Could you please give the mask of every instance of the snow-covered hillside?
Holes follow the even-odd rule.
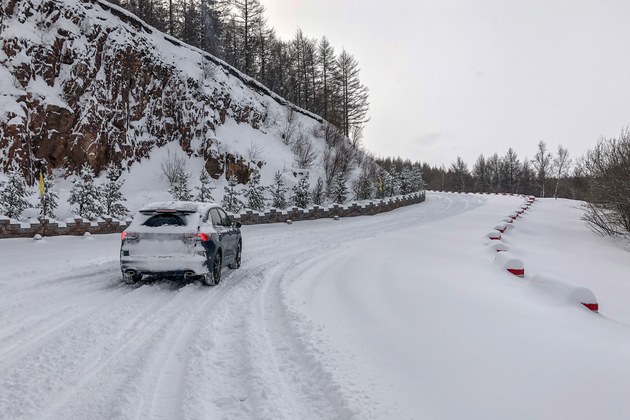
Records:
[[[30,182],[36,180],[41,169],[56,176],[55,186],[62,201],[57,217],[61,219],[70,216],[71,210],[64,204],[72,177],[65,178],[85,162],[104,178],[103,168],[111,161],[123,167],[124,193],[130,200],[128,207],[132,211],[148,201],[170,199],[160,166],[168,151],[187,158],[192,187],[199,185],[199,175],[204,169],[214,178],[217,200],[221,198],[227,178],[234,174],[241,184],[247,182],[253,168],[260,168],[264,186],[271,184],[275,172],[281,170],[289,187],[297,182],[300,174],[308,175],[311,185],[324,174],[323,155],[332,145],[322,119],[285,101],[255,81],[215,58],[155,30],[120,8],[99,0],[1,0],[0,6],[0,172],[18,162]],[[312,160],[306,165],[297,163],[296,141],[311,148]],[[352,161],[352,178],[361,159]]]
[[[629,419],[630,349],[630,291],[627,247],[593,235],[581,222],[575,201],[540,199],[509,228],[501,240],[525,263],[525,278],[514,277],[492,262],[496,254],[488,248],[486,233],[523,203],[522,197],[429,193],[425,203],[370,217],[243,227],[244,249],[242,269],[226,272],[223,284],[213,288],[160,281],[135,288],[118,285],[118,235],[48,238],[41,241],[18,239],[0,240],[0,418],[15,419],[38,418],[325,419],[414,418],[445,419]],[[600,303],[600,314],[593,313],[566,295],[577,286],[591,288]],[[538,277],[553,278],[565,287],[549,289]]]

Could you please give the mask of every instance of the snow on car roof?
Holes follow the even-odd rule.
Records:
[[[176,201],[168,201],[166,202],[156,202],[148,204],[142,207],[139,211],[141,212],[145,212],[161,210],[170,210],[186,212],[204,212],[212,208],[216,207],[220,207],[217,203],[209,202]]]

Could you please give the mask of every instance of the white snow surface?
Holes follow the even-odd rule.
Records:
[[[119,235],[0,240],[0,419],[354,419],[630,419],[630,364],[628,360],[630,345],[630,290],[627,248],[593,234],[581,223],[575,201],[539,199],[501,238],[525,264],[525,279],[514,277],[492,262],[495,254],[484,234],[524,201],[521,197],[429,193],[426,202],[375,216],[243,227],[243,264],[240,270],[225,270],[223,283],[214,288],[161,280],[134,288],[119,284]],[[599,301],[600,314],[591,312],[567,296],[582,287],[592,290]]]

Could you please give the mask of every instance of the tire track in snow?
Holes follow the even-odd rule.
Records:
[[[158,369],[150,369],[158,372],[154,377],[155,382],[150,403],[137,419],[150,418],[160,418],[170,419],[183,418],[183,408],[185,376],[189,367],[190,349],[199,331],[207,320],[211,318],[211,314],[214,310],[214,304],[220,301],[236,284],[225,279],[220,285],[210,290],[203,290],[203,292],[211,291],[211,294],[207,293],[204,299],[200,299],[201,303],[194,307],[189,315],[179,321],[177,327],[171,328],[172,334],[162,342],[166,348],[164,352],[160,352],[154,366]]]
[[[288,395],[293,402],[292,407],[293,411],[284,418],[370,418],[371,407],[364,405],[360,414],[351,408],[350,396],[341,392],[341,388],[336,383],[332,374],[321,361],[313,342],[309,336],[304,334],[304,328],[299,333],[294,326],[296,319],[288,310],[283,298],[282,283],[291,280],[284,274],[292,267],[309,265],[322,257],[302,254],[291,258],[291,262],[276,266],[268,275],[262,286],[260,299],[256,306],[256,316],[251,317],[250,334],[265,346],[272,362],[273,370],[261,372],[261,380],[278,385],[278,391],[285,399]],[[251,356],[255,358],[257,354],[252,352]],[[355,394],[352,399],[361,398]],[[334,249],[329,254],[335,254]]]
[[[330,386],[330,377],[322,367],[318,367],[323,381],[297,384],[300,375],[288,379],[283,371],[286,353],[277,351],[274,342],[284,335],[296,335],[288,326],[274,327],[254,321],[271,317],[282,320],[283,314],[270,315],[269,310],[278,303],[269,297],[279,291],[274,287],[266,289],[278,267],[288,268],[286,261],[294,262],[298,259],[308,260],[331,249],[330,236],[334,232],[333,248],[347,245],[348,241],[373,236],[371,229],[357,230],[353,223],[333,225],[310,233],[306,248],[304,238],[294,232],[282,232],[261,240],[252,246],[245,244],[245,255],[256,255],[244,259],[243,268],[233,274],[241,287],[221,302],[219,306],[231,306],[237,311],[242,311],[243,303],[249,301],[249,310],[239,316],[222,316],[220,322],[228,321],[235,329],[244,325],[246,332],[245,336],[227,333],[222,336],[228,352],[213,347],[214,360],[201,360],[213,382],[222,386],[205,386],[206,394],[224,397],[214,398],[210,407],[199,401],[190,401],[195,408],[187,407],[198,415],[205,412],[231,413],[223,418],[248,418],[253,414],[257,418],[304,418],[313,417],[314,413],[327,413],[324,417],[347,417],[351,414],[343,398],[335,395],[338,390]],[[468,201],[437,198],[429,210],[420,212],[429,214],[419,218],[421,223],[457,214],[468,209]],[[312,374],[317,358],[303,366],[293,361],[293,372],[307,371]],[[410,220],[396,219],[388,228],[406,228]],[[256,339],[256,332],[274,328],[282,333],[265,334],[263,338]],[[379,226],[384,221],[372,218],[364,220],[364,224]],[[217,338],[210,340],[207,336],[199,341],[217,344]],[[234,349],[246,348],[245,356]],[[278,363],[270,362],[275,355],[280,359]],[[239,368],[244,356],[247,366]],[[311,394],[304,393],[309,386],[314,390]],[[328,393],[318,392],[317,388],[328,389]],[[286,342],[278,348],[288,348]],[[260,300],[263,295],[269,296],[264,300]],[[476,205],[484,201],[474,200]],[[367,404],[364,398],[359,404]],[[254,263],[253,269],[246,269]],[[299,339],[293,338],[293,345]],[[186,418],[198,418],[193,415]],[[216,328],[208,331],[217,332]],[[198,354],[196,360],[202,359]]]
[[[88,399],[105,387],[111,386],[110,373],[127,365],[130,372],[114,386],[109,399],[98,399],[91,404],[98,407],[97,412],[113,407],[110,411],[114,417],[131,418],[190,418],[183,415],[184,397],[184,387],[189,366],[189,350],[195,346],[197,331],[205,325],[204,320],[210,318],[215,303],[222,300],[224,295],[234,288],[235,284],[227,282],[211,289],[198,285],[190,284],[177,291],[177,298],[167,290],[162,299],[152,306],[161,308],[153,314],[150,306],[144,309],[144,313],[137,314],[124,328],[125,334],[116,334],[118,342],[110,347],[115,350],[104,360],[99,360],[86,369],[78,384],[55,399],[56,403],[47,412],[47,418],[82,418],[87,414],[84,405],[77,407],[62,407],[73,402]],[[152,289],[153,285],[141,287],[135,290]],[[161,302],[170,298],[164,307]],[[147,320],[146,313],[152,314]]]
[[[178,315],[177,308],[185,307],[187,298],[167,292],[162,299],[154,297],[156,288],[148,287],[149,290],[117,288],[118,294],[114,300],[104,302],[98,307],[91,310],[90,316],[66,326],[64,335],[58,334],[40,342],[36,352],[32,351],[33,357],[22,357],[22,362],[16,371],[2,372],[4,376],[24,384],[14,389],[9,386],[1,387],[11,391],[9,397],[17,401],[23,400],[24,406],[48,406],[54,408],[62,404],[56,403],[70,400],[85,383],[94,376],[94,371],[99,371],[108,366],[107,359],[118,358],[123,359],[137,351],[154,337],[170,328],[169,322]],[[145,313],[150,313],[152,309],[156,309],[152,316],[144,318],[137,318],[137,322],[142,322],[144,328],[134,328],[121,338],[119,332],[124,329],[125,316],[144,311],[136,301],[143,297],[141,304],[149,303],[144,309]],[[48,389],[47,401],[29,401],[26,396],[22,396],[19,391],[26,387],[34,389]],[[95,388],[95,392],[81,396],[89,398],[93,395],[98,395],[99,390]],[[117,334],[121,341],[110,341]],[[53,412],[45,411],[46,416],[53,416]],[[48,371],[55,372],[55,375],[46,375]],[[3,396],[0,396],[0,407],[2,407]],[[56,378],[61,373],[64,378]],[[64,415],[57,418],[69,418]]]
[[[32,305],[27,296],[35,294],[45,313],[53,315],[38,329],[41,314],[26,316],[23,330],[10,336],[14,349],[23,348],[32,339],[30,356],[20,357],[17,363],[0,372],[0,387],[7,392],[0,396],[0,418],[169,418],[327,418],[370,417],[369,401],[349,394],[334,383],[334,375],[321,359],[304,323],[287,305],[282,294],[287,271],[298,264],[306,266],[353,241],[374,236],[376,231],[401,229],[458,214],[483,202],[469,197],[456,198],[430,194],[425,204],[371,217],[328,221],[297,223],[285,229],[258,227],[255,235],[244,237],[245,251],[242,270],[225,272],[224,282],[211,290],[194,284],[172,291],[159,284],[130,289],[125,287],[111,287],[113,276],[119,276],[117,263],[71,274],[63,273],[48,277],[42,276],[22,284],[3,289],[11,293],[1,301],[10,303],[12,295],[19,298],[10,315],[27,314]],[[86,311],[69,321],[64,308],[74,305]],[[55,325],[61,330],[46,336],[39,336],[40,332]]]
[[[77,302],[77,296],[74,303],[63,303],[63,310],[53,310],[47,311],[45,307],[39,309],[40,314],[36,313],[33,318],[24,318],[25,314],[18,315],[22,322],[18,327],[0,332],[0,349],[0,372],[3,372],[13,365],[39,349],[40,345],[52,340],[60,335],[74,324],[81,321],[105,306],[105,301],[95,306],[90,306],[76,313],[76,309],[81,307],[81,301]],[[117,293],[113,290],[108,290],[104,296],[102,289],[79,297],[97,296],[101,299]]]

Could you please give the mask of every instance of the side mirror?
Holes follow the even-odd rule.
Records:
[[[238,229],[240,229],[242,225],[240,221],[239,223],[238,221],[234,223],[234,226]]]

